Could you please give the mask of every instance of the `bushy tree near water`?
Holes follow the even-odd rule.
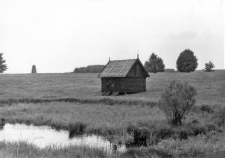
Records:
[[[3,53],[0,53],[0,73],[2,73],[6,70],[8,69],[6,63],[4,62],[6,62],[3,58],[3,56],[2,58]]]
[[[210,60],[209,63],[205,63],[205,71],[208,72],[215,71],[213,69],[215,66]]]
[[[174,125],[182,125],[182,121],[184,118],[193,107],[194,106],[196,101],[195,97],[197,94],[197,90],[192,86],[185,82],[186,83],[181,83],[176,81],[172,81],[169,85],[170,86],[166,87],[164,91],[162,92],[160,101],[159,102],[159,107],[165,114],[167,118],[168,122]]]
[[[176,63],[177,67],[177,70],[180,72],[192,72],[196,70],[194,69],[196,69],[198,65],[197,60],[198,60],[194,54],[194,52],[189,49],[185,49],[179,56]]]
[[[145,65],[145,68],[147,71],[152,73],[163,72],[165,71],[165,66],[162,59],[159,57],[154,53],[152,53],[148,61],[146,61],[144,67]]]

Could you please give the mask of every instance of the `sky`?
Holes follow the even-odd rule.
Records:
[[[5,73],[30,73],[33,64],[37,66],[37,72],[42,73],[54,73],[71,72],[77,67],[99,64],[104,65],[108,62],[109,58],[113,60],[132,59],[136,58],[139,52],[139,57],[143,64],[153,52],[163,59],[166,68],[176,68],[176,61],[180,53],[186,49],[191,49],[198,59],[199,64],[197,69],[203,69],[206,62],[212,61],[217,69],[224,69],[225,62],[224,47],[224,11],[225,9],[223,0],[0,0],[0,51],[6,61],[8,69]]]

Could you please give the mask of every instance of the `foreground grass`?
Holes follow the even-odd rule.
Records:
[[[0,142],[0,157],[11,158],[59,158],[101,158],[112,157],[112,155],[100,149],[96,149],[87,147],[81,147],[73,146],[65,148],[58,148],[50,147],[42,149],[36,147],[30,144],[25,143],[27,142],[12,143]]]
[[[63,157],[70,158],[79,158],[83,157],[88,158],[145,158],[171,158],[169,157],[180,158],[192,157],[201,158],[220,158],[225,156],[225,133],[220,133],[212,132],[206,135],[199,135],[196,137],[191,137],[185,140],[173,139],[165,139],[160,142],[156,145],[150,147],[132,148],[123,153],[115,152],[107,152],[101,149],[98,149],[87,147],[70,146],[65,148],[61,148],[49,147],[42,149],[36,147],[32,145],[25,142],[12,143],[0,142],[0,157],[11,158],[27,158],[25,157],[34,158],[52,158],[58,157],[65,158]]]
[[[212,132],[205,135],[199,135],[195,137],[191,137],[185,140],[173,139],[165,139],[163,140],[155,146],[154,147],[155,149],[165,151],[163,152],[169,153],[175,156],[176,157],[200,157],[205,158],[205,157],[209,158],[213,157],[214,158],[218,158],[225,157],[225,133],[220,133]]]
[[[173,156],[171,155],[159,150],[148,148],[135,149],[131,149],[125,152],[126,153],[112,152],[107,152],[101,149],[97,149],[88,147],[84,147],[72,146],[65,148],[61,148],[49,147],[42,149],[36,147],[32,145],[25,142],[12,143],[0,142],[0,157],[9,158],[134,158],[138,157],[145,158],[169,158]]]

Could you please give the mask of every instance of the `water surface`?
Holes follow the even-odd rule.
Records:
[[[49,146],[60,147],[66,147],[71,145],[86,146],[92,147],[95,148],[102,148],[108,151],[111,151],[112,149],[110,142],[102,137],[95,135],[86,136],[86,135],[78,137],[70,138],[69,137],[69,132],[64,130],[57,131],[47,126],[34,126],[32,125],[28,126],[24,124],[7,124],[9,123],[5,124],[2,130],[0,130],[0,141],[13,142],[25,141],[26,142],[34,145],[40,148],[44,148]],[[124,150],[125,146],[119,149]]]

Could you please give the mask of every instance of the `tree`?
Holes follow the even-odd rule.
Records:
[[[162,92],[160,101],[159,102],[159,107],[165,114],[169,123],[170,123],[173,125],[182,125],[182,121],[184,118],[191,110],[195,104],[196,100],[195,97],[197,94],[197,92],[195,88],[189,85],[185,82],[186,83],[181,83],[176,81],[172,81],[169,85],[170,86],[166,87],[164,91]]]
[[[194,69],[196,69],[198,65],[196,56],[194,56],[194,52],[188,49],[185,49],[179,56],[176,63],[178,71],[181,72],[192,72],[196,70]]]
[[[152,53],[149,59],[149,61],[146,61],[144,67],[145,65],[145,68],[147,71],[152,73],[163,72],[165,71],[165,66],[162,59],[156,55],[157,54]]]
[[[34,64],[32,67],[32,72],[30,73],[37,73],[36,66]]]
[[[213,68],[215,67],[213,63],[210,61],[208,62],[210,63],[205,63],[205,71],[208,72],[214,71]]]
[[[0,73],[2,73],[6,70],[8,69],[6,63],[5,65],[5,61],[2,56],[3,54],[4,53],[0,53]]]

